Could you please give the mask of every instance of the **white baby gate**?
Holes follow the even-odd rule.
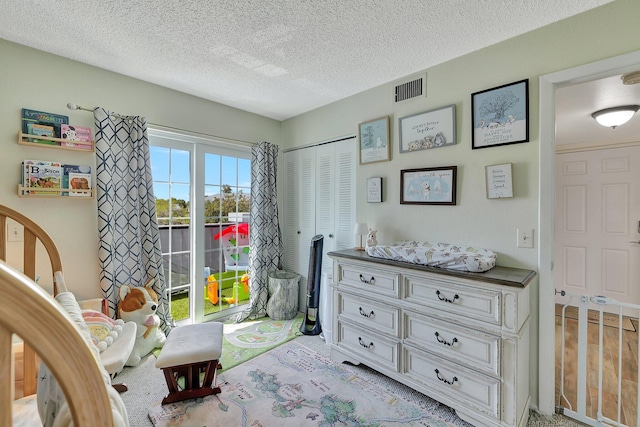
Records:
[[[623,361],[623,348],[630,345],[627,339],[623,339],[623,320],[627,317],[638,319],[640,312],[640,306],[617,301],[613,299],[600,296],[591,296],[571,294],[564,291],[555,291],[564,297],[561,314],[561,330],[555,333],[561,334],[560,341],[560,377],[555,380],[559,383],[560,393],[557,412],[591,426],[626,426],[635,425],[640,427],[640,406],[637,398],[640,394],[640,371],[637,366],[640,355],[640,339],[631,364],[628,357]],[[632,420],[625,419],[623,424],[623,375],[628,369],[635,373],[638,386],[631,397],[634,401]],[[567,318],[567,307],[577,307],[578,311],[577,321],[578,325],[577,344],[573,335],[565,334],[567,321],[576,321]],[[577,357],[577,370],[575,377],[569,380],[569,384],[565,383],[565,357]],[[608,378],[602,363],[608,364],[609,373],[612,369],[617,373],[617,393],[611,393],[612,378]],[[591,328],[597,328],[597,344],[593,340],[594,331],[588,332],[590,310],[593,317],[598,312],[597,322],[593,318]],[[605,349],[604,340],[605,328],[615,328],[608,331],[609,346],[605,350],[612,355],[608,359],[603,356]],[[608,382],[607,399],[607,409],[603,412],[603,381]],[[593,352],[597,347],[597,373],[594,358],[587,359],[588,351]],[[609,326],[604,325],[605,315],[616,320]],[[617,348],[612,345],[610,339],[617,334]],[[588,410],[587,398],[593,407]],[[624,399],[628,401],[631,396],[625,394]],[[593,336],[589,344],[589,335]],[[597,374],[597,384],[593,384],[595,380]]]

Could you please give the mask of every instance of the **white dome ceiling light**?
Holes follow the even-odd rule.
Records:
[[[615,128],[628,122],[638,110],[640,107],[639,105],[629,105],[625,106],[621,106],[603,109],[592,113],[592,117],[601,125],[607,127]]]

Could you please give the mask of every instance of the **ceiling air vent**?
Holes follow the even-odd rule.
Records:
[[[399,84],[395,86],[395,91],[394,98],[395,102],[399,102],[425,95],[425,90],[426,76],[421,76],[416,78],[414,77],[409,81],[404,82]]]

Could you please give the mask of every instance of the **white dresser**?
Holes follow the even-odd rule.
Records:
[[[434,268],[370,257],[362,251],[346,250],[328,253],[333,260],[333,323],[331,358],[338,362],[364,363],[382,373],[455,409],[460,417],[477,426],[525,426],[528,419],[529,395],[529,327],[530,299],[528,283],[536,276],[532,270],[496,267],[484,273],[467,273]]]

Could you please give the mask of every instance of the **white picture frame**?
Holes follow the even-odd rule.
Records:
[[[513,198],[512,165],[511,163],[506,163],[504,164],[490,165],[485,167],[486,177],[486,195],[488,199]]]
[[[369,203],[380,203],[383,201],[382,190],[382,177],[373,177],[367,179],[366,183],[367,201]]]

